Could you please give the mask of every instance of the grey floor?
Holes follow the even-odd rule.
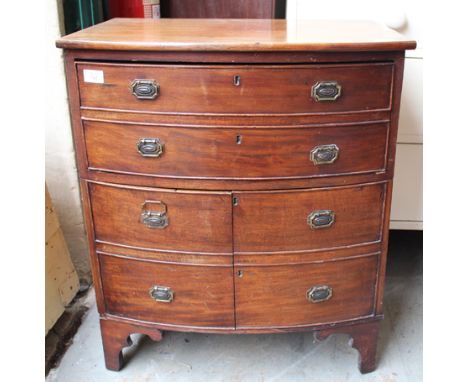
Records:
[[[91,307],[73,341],[57,368],[50,371],[46,381],[74,382],[113,381],[123,382],[178,381],[202,382],[221,381],[237,382],[276,381],[299,382],[303,381],[324,382],[363,381],[390,382],[399,381],[422,382],[422,234],[409,231],[394,231],[391,235],[385,297],[385,318],[381,328],[378,352],[378,367],[375,372],[365,375],[360,374],[357,367],[358,352],[347,345],[349,338],[345,335],[335,335],[322,342],[314,341],[313,333],[301,333],[266,335],[212,335],[165,332],[163,341],[156,343],[144,336],[132,335],[134,345],[124,350],[126,365],[119,373],[105,370],[94,293],[90,294],[87,302]]]

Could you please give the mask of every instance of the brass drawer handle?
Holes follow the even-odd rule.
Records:
[[[131,85],[132,94],[138,99],[143,100],[151,100],[156,98],[159,94],[159,85],[153,80],[135,79]]]
[[[307,220],[308,225],[313,229],[317,229],[329,227],[334,223],[335,219],[335,214],[333,211],[329,210],[317,210],[319,211],[314,211],[308,215]]]
[[[339,153],[339,147],[335,144],[331,144],[327,145],[320,145],[313,148],[310,153],[310,160],[316,165],[329,164],[333,163],[337,160]]]
[[[155,285],[150,288],[149,293],[150,297],[157,301],[167,303],[173,302],[174,294],[171,288],[169,287]]]
[[[140,154],[145,157],[159,157],[163,154],[164,148],[164,144],[157,138],[141,138],[137,143],[137,149]]]
[[[150,228],[163,229],[168,226],[169,220],[167,214],[167,208],[166,204],[160,201],[154,201],[146,200],[142,205],[142,211],[140,217],[140,222],[144,224],[146,227]],[[148,210],[146,206],[151,204],[159,206],[158,210]]]
[[[327,101],[334,101],[338,99],[341,95],[341,86],[335,81],[323,81],[315,84],[312,88],[312,95],[314,99],[318,102]]]
[[[332,296],[333,293],[332,288],[326,285],[319,285],[311,288],[307,291],[306,296],[306,297],[309,302],[316,303],[323,302],[329,300]]]

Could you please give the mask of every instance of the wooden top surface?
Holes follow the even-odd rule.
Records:
[[[273,19],[137,19],[116,18],[61,38],[56,43],[57,47],[71,49],[117,50],[132,51],[299,51],[334,51],[338,52],[353,51],[391,51],[416,48],[416,42],[408,39],[383,24],[367,21],[339,21],[313,20],[293,21]]]

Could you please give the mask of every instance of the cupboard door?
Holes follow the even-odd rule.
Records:
[[[365,257],[320,263],[287,265],[241,266],[235,266],[235,284],[236,328],[263,327],[281,327],[323,324],[349,320],[372,315],[374,311],[374,302],[378,260],[378,255],[370,255]]]

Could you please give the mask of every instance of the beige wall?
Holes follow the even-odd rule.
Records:
[[[57,214],[74,264],[80,278],[90,281],[90,271],[88,259],[88,249],[85,234],[81,209],[79,190],[71,131],[63,62],[62,51],[55,47],[55,41],[60,35],[62,17],[58,10],[62,13],[62,0],[46,0],[46,33],[47,37],[46,54],[47,79],[48,89],[46,93],[47,100],[46,104],[45,155],[45,172],[46,180],[55,210]]]

